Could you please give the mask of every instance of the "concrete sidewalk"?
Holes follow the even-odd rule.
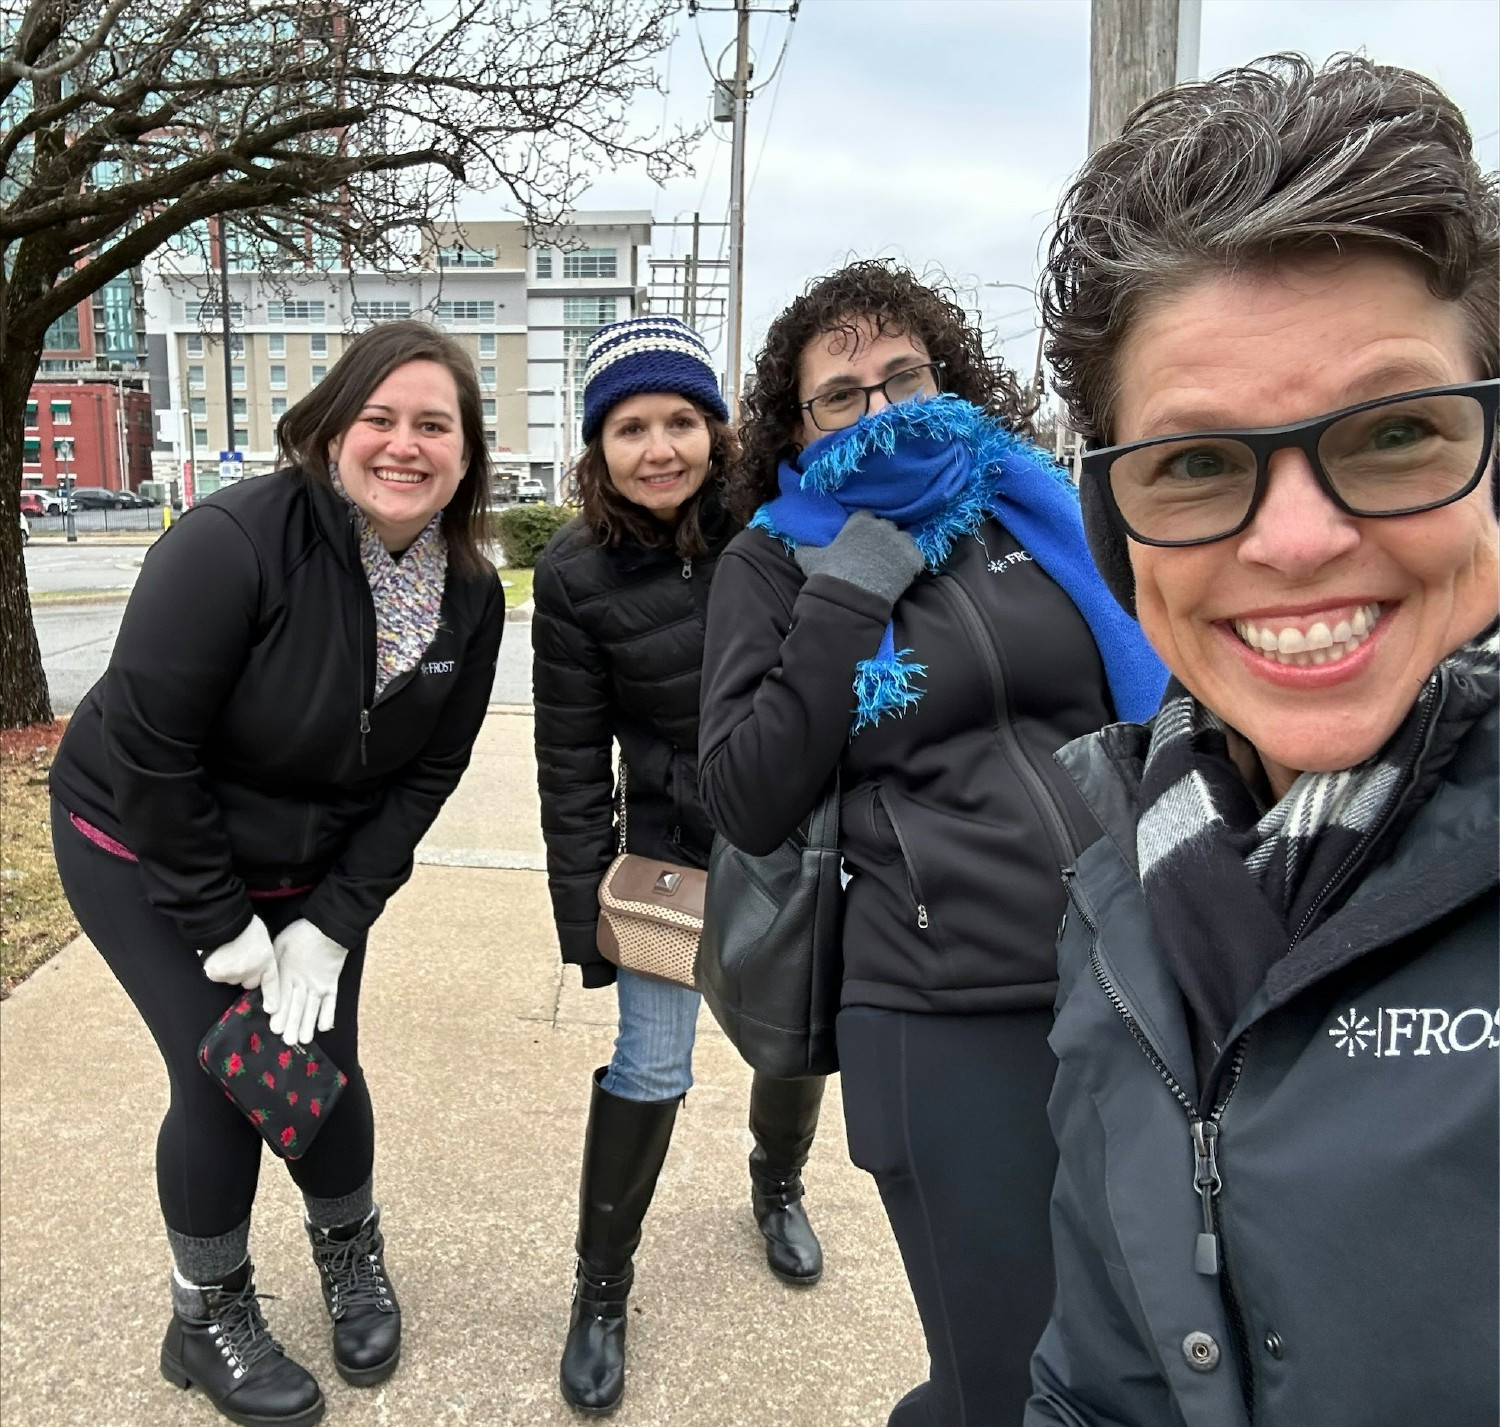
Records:
[[[609,1058],[615,1015],[613,991],[586,992],[558,962],[543,873],[529,711],[495,709],[486,720],[469,773],[420,850],[417,871],[373,931],[362,1003],[363,1055],[380,1123],[375,1183],[406,1323],[402,1368],[380,1388],[354,1389],[337,1377],[295,1187],[267,1150],[251,1245],[273,1332],[319,1378],[330,1404],[324,1421],[348,1427],[580,1423],[558,1396],[555,1373],[568,1312],[578,1171],[591,1070]],[[157,1370],[170,1267],[154,1193],[154,1138],[167,1090],[152,1040],[100,959],[80,938],[0,1005],[0,1414],[4,1427],[197,1427],[223,1421],[198,1394],[169,1387]],[[881,1427],[892,1404],[927,1372],[921,1334],[897,1253],[870,1179],[847,1162],[837,1078],[832,1080],[808,1175],[810,1212],[826,1247],[827,1275],[812,1291],[786,1288],[768,1273],[748,1204],[746,1108],[750,1074],[704,1012],[695,1062],[696,1085],[683,1109],[639,1253],[630,1324],[630,1379],[618,1427]]]

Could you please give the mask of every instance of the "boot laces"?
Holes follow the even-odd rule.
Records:
[[[322,1235],[314,1250],[317,1262],[328,1283],[332,1300],[330,1310],[335,1318],[342,1317],[350,1308],[375,1307],[381,1310],[393,1310],[380,1251],[370,1233],[363,1231],[348,1240],[335,1240]]]
[[[259,1306],[259,1301],[274,1301],[275,1295],[255,1293],[253,1283],[248,1283],[237,1293],[210,1294],[209,1306],[213,1315],[210,1324],[216,1346],[237,1380],[259,1361],[269,1355],[283,1353],[282,1347],[272,1335]]]

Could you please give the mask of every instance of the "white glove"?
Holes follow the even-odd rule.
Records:
[[[258,916],[252,915],[250,922],[237,937],[203,955],[202,968],[207,977],[215,982],[240,985],[246,989],[261,988],[264,1010],[274,1014],[280,1005],[279,969],[275,949],[266,927]]]
[[[333,941],[306,919],[298,919],[289,924],[275,939],[274,947],[281,980],[281,1009],[270,1018],[270,1029],[289,1045],[301,1045],[311,1040],[315,1030],[325,1032],[334,1028],[338,979],[348,950]]]

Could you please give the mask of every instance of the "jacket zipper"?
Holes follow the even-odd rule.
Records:
[[[908,884],[908,892],[916,912],[916,926],[922,930],[928,930],[930,924],[928,912],[908,847],[897,820],[890,806],[877,787],[875,793],[896,837]]]
[[[1247,1414],[1254,1420],[1254,1378],[1243,1311],[1222,1257],[1222,1226],[1216,1204],[1224,1183],[1216,1154],[1222,1131],[1221,1120],[1241,1078],[1250,1033],[1242,1033],[1235,1048],[1221,1096],[1205,1116],[1172,1074],[1105,971],[1098,947],[1098,929],[1072,888],[1074,869],[1068,868],[1064,875],[1070,899],[1091,932],[1090,964],[1100,988],[1187,1117],[1194,1161],[1193,1184],[1201,1205],[1201,1226],[1195,1240],[1193,1263],[1197,1273],[1218,1278],[1234,1338]]]
[[[936,584],[957,610],[978,649],[989,673],[996,721],[995,734],[1009,762],[1027,789],[1052,838],[1061,864],[1069,863],[1079,853],[1052,791],[1031,761],[1028,753],[1011,724],[1008,692],[1001,663],[987,624],[969,593],[953,575],[944,574],[937,577]]]
[[[692,578],[693,574],[693,569],[691,559],[683,559],[682,564],[681,572],[683,580],[688,580]]]
[[[373,616],[373,597],[362,575],[358,599],[359,615],[359,646],[357,660],[359,685],[357,693],[357,702],[359,706],[358,730],[359,734],[359,758],[361,767],[368,767],[367,748],[367,738],[370,731],[370,713],[366,690],[373,689],[374,676],[373,669],[374,662],[373,635],[370,640],[371,648],[368,663],[370,674],[366,679],[367,609]]]

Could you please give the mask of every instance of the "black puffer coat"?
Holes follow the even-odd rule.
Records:
[[[581,517],[554,536],[536,567],[533,627],[535,732],[541,812],[551,897],[563,960],[581,965],[585,986],[610,985],[616,970],[595,949],[598,883],[617,850],[612,747],[617,740],[627,769],[629,851],[705,868],[714,834],[699,799],[697,776],[699,690],[709,587],[720,552],[734,529],[715,511],[705,510],[705,529],[713,531],[709,553],[689,563],[670,549],[653,549],[628,539],[618,547],[601,546]]]

